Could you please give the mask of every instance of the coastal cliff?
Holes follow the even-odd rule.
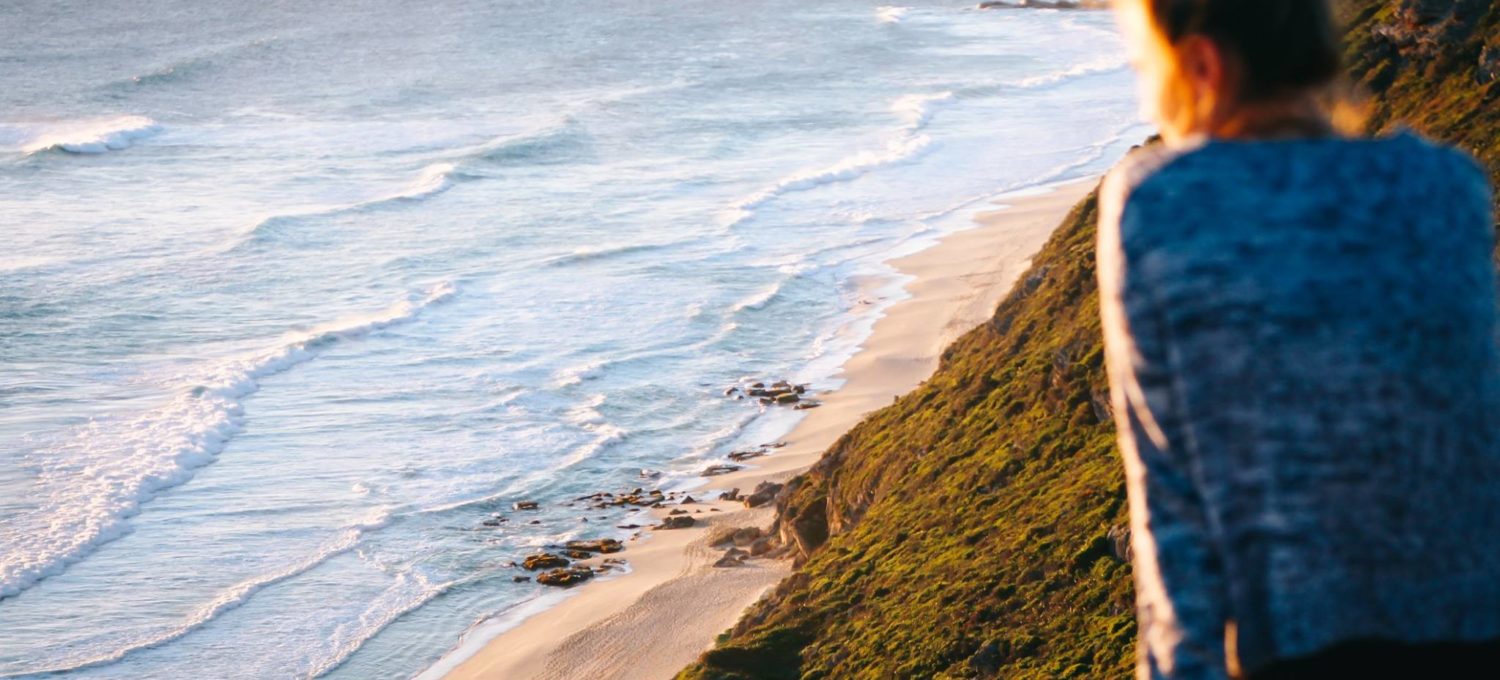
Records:
[[[1130,677],[1135,637],[1124,489],[1107,404],[1094,282],[1095,195],[1073,209],[990,320],[953,343],[932,379],[858,425],[835,443],[816,466],[791,481],[778,499],[777,534],[798,567],[679,679],[757,679],[859,677]],[[1337,6],[1347,28],[1347,59],[1353,80],[1366,95],[1370,128],[1382,132],[1403,125],[1467,149],[1500,181],[1500,4],[1490,0],[1341,0]]]

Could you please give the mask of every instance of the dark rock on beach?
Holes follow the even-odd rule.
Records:
[[[759,381],[747,384],[743,383],[729,387],[725,390],[724,394],[735,399],[741,399],[748,397],[757,399],[763,404],[771,405],[778,404],[786,405],[796,403],[802,394],[806,393],[807,385],[795,384],[785,380],[779,380],[769,384]]]
[[[513,504],[514,509],[519,511],[522,510],[535,510],[539,509],[539,504],[535,501],[519,501]]]
[[[730,464],[716,464],[708,467],[701,474],[701,476],[708,477],[717,476],[731,473],[742,469],[742,466]]]
[[[750,554],[736,548],[731,548],[718,560],[714,563],[713,567],[723,568],[740,566],[749,556]]]
[[[737,530],[731,535],[730,539],[736,547],[746,547],[752,544],[763,536],[762,530],[757,527],[746,527]]]
[[[767,504],[773,501],[783,487],[782,484],[770,482],[760,482],[752,493],[744,498],[744,502],[746,506],[752,508]]]
[[[689,515],[680,515],[666,517],[660,527],[662,529],[677,529],[694,526],[696,519]]]
[[[560,586],[571,586],[591,579],[595,574],[594,570],[583,566],[556,569],[541,574],[536,577],[537,582],[545,585]]]
[[[561,567],[565,567],[569,564],[569,560],[559,555],[544,552],[528,555],[524,560],[522,565],[525,569],[533,571],[544,569],[549,569]]]
[[[606,538],[591,540],[575,540],[569,541],[564,544],[565,549],[606,554],[620,552],[625,548],[619,540]],[[635,528],[637,524],[630,527]]]

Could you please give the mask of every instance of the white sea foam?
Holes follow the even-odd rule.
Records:
[[[48,669],[31,672],[61,672],[115,663],[132,653],[166,644],[198,630],[222,614],[243,605],[259,592],[268,587],[306,573],[334,557],[347,552],[358,546],[365,533],[386,526],[391,518],[387,513],[382,512],[364,522],[345,528],[335,537],[304,558],[280,568],[252,577],[218,593],[213,599],[196,609],[171,629],[150,634],[103,654],[75,660],[63,660]]]
[[[415,179],[404,188],[366,200],[344,205],[339,205],[271,215],[261,218],[244,231],[244,237],[249,241],[271,237],[281,228],[310,219],[332,217],[345,214],[357,213],[389,205],[422,200],[444,192],[451,188],[460,172],[455,164],[444,162],[429,165],[423,168]]]
[[[456,585],[455,581],[435,582],[416,568],[407,568],[398,572],[393,583],[370,603],[361,614],[336,625],[322,643],[323,649],[304,661],[297,673],[298,677],[315,678],[325,674],[341,665],[370,639],[403,615],[421,606]]]
[[[694,239],[659,242],[637,243],[606,246],[586,246],[574,248],[571,252],[542,261],[542,266],[560,266],[649,252],[664,250],[693,243]]]
[[[802,191],[824,185],[852,180],[876,169],[911,160],[927,148],[933,142],[928,135],[911,135],[892,140],[882,149],[862,151],[842,159],[831,165],[798,171],[785,177],[770,187],[745,198],[736,203],[730,216],[730,224],[738,223],[749,217],[753,210],[786,193]]]
[[[907,129],[914,131],[919,130],[926,126],[939,107],[955,100],[954,92],[946,91],[932,94],[908,94],[896,99],[891,108],[907,125]]]
[[[604,368],[613,363],[611,359],[601,357],[586,361],[583,363],[565,367],[557,371],[553,376],[553,383],[555,387],[566,387],[580,384],[586,380],[590,380],[599,376]]]
[[[897,6],[881,6],[876,9],[876,16],[879,22],[892,24],[901,22],[911,11],[911,7]]]
[[[939,105],[954,100],[954,94],[946,91],[932,94],[910,94],[899,97],[891,104],[891,110],[904,124],[880,149],[861,151],[841,159],[830,165],[799,170],[783,178],[771,186],[737,201],[726,214],[724,222],[731,227],[749,218],[755,209],[787,193],[802,191],[829,184],[849,181],[881,168],[913,160],[929,148],[933,141],[931,137],[921,132],[931,120]]]
[[[733,304],[729,309],[729,314],[735,314],[742,311],[763,309],[768,304],[779,296],[788,279],[783,279]]]
[[[155,121],[145,116],[132,115],[110,118],[67,122],[47,125],[40,128],[39,134],[23,145],[21,150],[28,155],[48,151],[61,151],[80,154],[98,154],[127,148],[138,140],[158,134],[163,128]]]
[[[413,299],[404,300],[376,314],[334,322],[286,338],[274,348],[217,364],[185,384],[176,397],[164,406],[125,423],[93,423],[41,460],[40,484],[50,495],[38,510],[0,524],[0,598],[13,596],[89,555],[96,548],[129,532],[129,519],[161,491],[185,483],[201,467],[210,464],[244,423],[243,399],[259,389],[259,381],[314,358],[329,347],[415,318],[424,308],[453,296],[455,288],[445,281]]]
[[[436,163],[423,168],[417,179],[406,189],[376,201],[380,202],[400,200],[411,200],[425,198],[447,190],[452,186],[456,166],[451,163]]]
[[[1078,64],[1064,70],[1043,74],[1022,79],[1016,82],[1016,86],[1030,89],[1049,86],[1067,82],[1083,77],[1123,71],[1128,65],[1124,58],[1112,55],[1111,56]]]

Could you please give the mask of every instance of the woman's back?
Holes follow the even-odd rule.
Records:
[[[1184,152],[1145,151],[1113,173],[1102,198],[1099,270],[1116,397],[1134,503],[1145,644],[1169,663],[1222,665],[1224,625],[1234,621],[1238,659],[1249,669],[1353,639],[1478,640],[1500,636],[1500,355],[1497,338],[1493,223],[1485,177],[1468,158],[1407,134],[1381,140],[1324,139],[1209,143]]]

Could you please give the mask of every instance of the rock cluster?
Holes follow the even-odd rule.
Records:
[[[604,539],[582,540],[574,540],[566,542],[564,547],[569,550],[573,550],[607,554],[619,552],[624,550],[624,546],[619,540],[606,538]]]
[[[596,574],[606,572],[626,562],[616,558],[606,558],[601,566],[595,567],[570,563],[570,558],[574,560],[587,560],[600,555],[617,553],[625,549],[619,540],[608,538],[567,541],[563,546],[550,546],[558,552],[539,552],[526,556],[519,566],[530,571],[546,570],[535,578],[536,582],[545,585],[564,586],[573,585],[591,578]],[[517,583],[530,581],[532,577],[516,576],[512,580]]]
[[[710,545],[728,548],[722,557],[714,563],[714,567],[738,567],[751,557],[758,557],[772,552],[775,547],[773,538],[757,527],[743,527],[745,528],[723,530],[710,541]]]
[[[812,399],[804,401],[803,395],[807,392],[807,385],[795,384],[782,380],[769,383],[762,381],[735,385],[726,389],[724,394],[735,399],[754,398],[766,405],[780,405],[804,408],[814,407],[820,403]],[[814,406],[801,406],[804,402]]]
[[[601,492],[576,498],[574,502],[588,502],[593,509],[605,509],[613,507],[631,506],[642,507],[662,507],[664,502],[673,499],[677,496],[677,492],[667,493],[655,489],[647,491],[641,488],[636,488],[631,491],[622,493],[618,495],[610,492]]]

